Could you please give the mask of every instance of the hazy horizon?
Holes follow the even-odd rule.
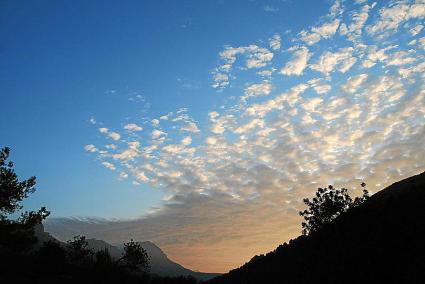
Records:
[[[205,272],[226,272],[243,264],[256,254],[265,253],[301,233],[299,210],[303,209],[302,198],[311,196],[319,186],[333,185],[347,187],[354,196],[360,192],[360,182],[366,182],[368,190],[373,193],[398,180],[425,171],[425,87],[425,38],[424,34],[425,2],[421,0],[381,1],[306,1],[277,0],[263,1],[208,1],[151,1],[129,2],[111,1],[1,2],[0,7],[0,94],[5,107],[0,121],[1,145],[10,147],[19,177],[37,176],[37,192],[23,203],[28,210],[46,206],[52,213],[46,223],[46,229],[65,241],[78,233],[117,244],[130,239],[155,242],[172,259],[190,269]]]

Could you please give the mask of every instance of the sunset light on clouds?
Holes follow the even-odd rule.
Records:
[[[115,218],[97,213],[97,218],[75,217],[71,211],[62,213],[47,221],[46,228],[63,240],[77,233],[100,238],[112,243],[121,243],[130,237],[139,240],[150,240],[161,247],[174,260],[191,269],[210,272],[225,272],[246,262],[254,255],[267,252],[301,232],[299,212],[302,208],[302,199],[313,194],[317,187],[332,184],[349,188],[356,194],[360,191],[360,183],[364,181],[372,193],[391,183],[419,172],[425,168],[425,35],[423,29],[425,14],[425,1],[338,1],[317,2],[324,14],[315,14],[314,18],[286,27],[279,24],[279,18],[291,17],[291,9],[314,2],[284,1],[256,7],[264,17],[275,17],[276,29],[272,26],[258,38],[258,31],[248,42],[238,40],[221,42],[221,49],[201,48],[200,52],[215,59],[202,66],[204,74],[195,78],[175,74],[179,88],[175,98],[170,94],[161,101],[145,94],[144,90],[112,86],[102,95],[114,98],[114,107],[105,112],[96,107],[85,113],[87,129],[77,144],[87,161],[107,170],[106,176],[117,183],[117,198],[122,183],[132,190],[155,195],[139,213]],[[190,103],[175,104],[187,91]],[[188,62],[193,60],[190,53],[180,55]],[[189,29],[197,24],[193,19],[187,23]],[[120,108],[120,101],[124,105],[131,104],[131,108]],[[186,43],[196,44],[196,37]]]

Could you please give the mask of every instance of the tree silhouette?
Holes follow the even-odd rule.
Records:
[[[150,267],[149,264],[149,257],[146,251],[139,243],[135,242],[134,242],[132,238],[129,243],[124,243],[124,251],[123,255],[119,261],[122,261],[125,265],[125,266],[131,270],[136,271],[148,271]]]
[[[14,168],[14,162],[8,161],[10,152],[9,147],[5,147],[0,150],[0,232],[0,249],[3,251],[26,251],[35,242],[34,231],[34,226],[41,223],[50,213],[44,206],[38,211],[23,212],[19,219],[13,220],[8,218],[10,214],[14,213],[22,208],[21,202],[30,194],[35,192],[36,177],[31,177],[20,182]]]
[[[68,258],[71,263],[76,264],[80,264],[82,265],[87,262],[92,260],[93,254],[94,256],[94,251],[88,247],[88,242],[86,241],[86,237],[84,236],[76,235],[78,236],[74,236],[73,240],[68,241],[66,246],[68,254]]]
[[[369,198],[369,194],[366,188],[364,181],[361,185],[363,191],[363,195],[354,199],[348,194],[348,190],[346,188],[336,189],[331,185],[324,188],[318,188],[315,197],[311,199],[307,198],[303,199],[303,202],[307,205],[308,209],[298,212],[305,220],[302,224],[302,234],[307,235],[320,229],[331,222],[346,211],[361,204]]]

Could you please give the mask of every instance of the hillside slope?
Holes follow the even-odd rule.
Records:
[[[150,272],[157,275],[162,276],[174,277],[181,276],[191,276],[197,279],[202,280],[208,280],[221,274],[214,273],[206,273],[193,271],[184,267],[181,265],[169,259],[168,257],[158,246],[151,242],[150,241],[140,242],[140,243],[150,257],[150,265],[151,267]],[[117,258],[121,257],[123,250],[122,248],[111,245],[103,240],[91,239],[87,239],[89,246],[95,250],[99,250],[104,248],[108,249],[113,257]]]
[[[274,251],[264,256],[257,256],[241,267],[207,282],[213,284],[242,283],[246,284],[263,283],[425,283],[425,172],[398,182],[375,194],[365,203],[341,216],[324,229],[309,236],[302,236],[280,246]]]
[[[208,273],[193,271],[184,267],[181,265],[169,259],[168,257],[158,246],[151,242],[146,241],[144,242],[140,242],[141,246],[146,250],[150,258],[149,262],[151,267],[150,273],[165,277],[191,276],[199,280],[208,280],[221,274],[215,273]],[[112,245],[102,240],[100,240],[91,238],[86,240],[89,247],[95,251],[98,251],[102,249],[108,249],[112,257],[117,259],[121,257],[123,252],[123,248]],[[35,227],[35,233],[37,237],[38,241],[36,248],[40,248],[41,244],[50,240],[59,241],[47,232],[46,233],[42,224]],[[60,243],[65,246],[65,243],[61,242]]]

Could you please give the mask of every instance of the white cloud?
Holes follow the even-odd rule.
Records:
[[[121,135],[120,134],[116,132],[111,131],[110,132],[108,128],[103,128],[105,127],[98,129],[100,133],[105,134],[107,134],[107,136],[116,141],[120,139],[121,137]]]
[[[411,79],[411,76],[415,75],[415,73],[417,73],[422,74],[422,78],[425,79],[425,75],[424,77],[425,71],[425,62],[422,62],[418,64],[414,64],[413,66],[403,68],[399,68],[398,72],[403,78],[407,78]]]
[[[150,179],[146,176],[144,171],[139,171],[136,173],[136,177],[138,181],[143,182],[148,182],[149,180]]]
[[[323,99],[321,98],[316,97],[314,98],[308,99],[307,101],[302,104],[302,106],[306,111],[311,112],[315,112],[318,107],[323,103]]]
[[[213,73],[213,78],[214,84],[211,86],[218,89],[223,89],[230,85],[230,79],[229,74],[231,70],[233,65],[236,61],[238,56],[245,56],[245,68],[249,69],[265,67],[273,58],[273,52],[269,51],[267,48],[263,48],[256,45],[250,45],[248,46],[236,47],[226,46],[224,50],[220,53],[220,57],[224,63],[216,69]]]
[[[213,132],[215,134],[221,134],[225,132],[225,129],[221,123],[216,123],[212,124],[212,125],[210,129],[212,133]]]
[[[268,62],[272,60],[273,56],[273,53],[268,50],[264,48],[257,48],[255,52],[251,52],[246,61],[246,66],[248,69],[255,68],[260,68],[266,66]]]
[[[369,14],[370,9],[374,7],[376,3],[372,5],[365,5],[358,11],[351,13],[351,22],[348,26],[345,24],[341,24],[340,29],[340,33],[343,35],[347,35],[349,39],[353,41],[353,42],[357,41],[359,37],[362,33],[363,27],[364,27],[367,20],[368,20]]]
[[[128,174],[125,172],[121,172],[119,176],[119,178],[123,180],[123,179],[127,179],[128,178]]]
[[[92,152],[93,153],[98,151],[98,149],[94,146],[96,145],[90,144],[86,145],[85,145],[84,149],[88,152]]]
[[[104,146],[106,147],[105,148],[113,150],[117,149],[117,146],[114,144],[108,144]]]
[[[181,128],[181,131],[183,131],[195,133],[199,133],[200,131],[196,123],[192,122],[188,122],[185,126]]]
[[[397,46],[389,46],[385,48],[380,49],[379,50],[377,46],[372,45],[367,48],[366,54],[366,58],[363,60],[362,65],[363,67],[368,68],[372,67],[378,62],[384,62],[388,57],[385,52],[392,49],[396,47]]]
[[[189,136],[185,136],[187,137],[184,137],[181,141],[182,144],[186,146],[190,145],[192,142],[192,138]]]
[[[170,154],[177,154],[182,152],[183,150],[183,146],[175,144],[170,144],[163,147],[162,150],[163,151]]]
[[[420,24],[418,24],[409,31],[412,36],[415,36],[421,32],[424,26]]]
[[[253,116],[264,117],[270,112],[277,110],[283,110],[285,102],[292,107],[298,103],[300,99],[300,95],[310,86],[306,84],[300,84],[293,87],[286,92],[282,93],[278,96],[274,98],[261,103],[254,104],[247,107],[245,111],[247,115]]]
[[[306,43],[308,45],[313,45],[321,40],[321,38],[320,34],[316,33],[310,33],[306,31],[302,31],[301,33],[300,31],[300,39]]]
[[[335,0],[334,4],[332,5],[328,14],[329,17],[333,18],[339,16],[343,13],[343,8],[340,0]]]
[[[219,113],[215,111],[213,111],[208,114],[210,118],[210,119],[214,119],[218,117],[219,115]]]
[[[210,131],[215,134],[223,134],[226,130],[227,129],[231,129],[231,126],[234,122],[234,116],[230,114],[227,114],[223,116],[218,116],[220,115],[216,112],[211,112],[210,114],[209,112],[210,122],[211,122]]]
[[[423,50],[425,50],[425,37],[421,37],[423,38],[418,39],[418,43],[419,47]]]
[[[102,165],[108,169],[112,171],[115,171],[116,169],[116,168],[112,163],[108,162],[102,162]]]
[[[129,147],[116,154],[113,154],[112,157],[115,160],[121,160],[126,162],[134,159],[139,156],[139,152],[140,142],[136,141],[132,141],[127,143],[128,146]]]
[[[309,85],[314,89],[316,93],[320,95],[328,93],[331,89],[331,85],[330,85],[323,80],[321,79],[313,79],[309,81],[308,80]]]
[[[296,76],[302,75],[304,70],[307,66],[308,60],[310,59],[311,55],[309,51],[306,47],[294,47],[296,48],[292,48],[289,50],[293,51],[292,58],[289,62],[287,62],[285,66],[281,69],[280,73],[287,76],[294,75],[298,75]]]
[[[411,19],[419,18],[421,19],[425,17],[425,4],[420,2],[410,5],[403,1],[398,2],[394,2],[397,4],[387,7],[380,8],[379,14],[379,18],[374,24],[367,27],[367,30],[370,35],[381,34],[385,36],[392,32],[396,31],[401,24]]]
[[[311,45],[315,44],[318,42],[323,39],[328,39],[334,35],[339,27],[340,21],[339,19],[334,19],[333,21],[326,23],[325,23],[320,26],[311,28],[311,32],[303,31],[300,34],[300,39],[306,43],[306,44]]]
[[[257,74],[264,77],[268,77],[272,76],[272,75],[275,70],[273,67],[272,69],[268,70],[262,70],[257,72]]]
[[[158,126],[160,123],[161,122],[157,119],[153,119],[151,122],[153,126]]]
[[[341,86],[341,90],[344,92],[352,94],[356,92],[361,85],[365,82],[368,77],[368,75],[366,74],[360,74],[360,75],[349,77],[347,81]]]
[[[168,113],[170,114],[160,116],[160,120],[168,120],[170,116],[171,114],[172,116],[172,113]]]
[[[279,34],[275,34],[272,38],[269,39],[269,45],[272,50],[276,50],[275,51],[280,49],[281,47],[281,38]]]
[[[231,47],[226,47],[225,50],[220,53],[220,57],[224,60],[226,64],[232,65],[236,60],[236,55],[246,55],[246,68],[255,68],[264,67],[267,63],[267,62],[271,61],[273,57],[273,53],[268,50],[269,49],[259,47],[256,45],[248,45],[250,46],[238,47],[237,48]],[[229,67],[225,64],[225,71]]]
[[[411,52],[403,51],[399,51],[389,55],[387,65],[389,66],[393,65],[396,66],[400,66],[409,64],[414,62],[417,60],[414,56],[414,54],[409,53]]]
[[[346,72],[354,65],[357,60],[352,54],[354,50],[351,46],[346,48],[340,48],[337,52],[331,53],[333,52],[328,51],[321,55],[318,61],[314,64],[310,65],[311,69],[318,71],[324,74],[328,75],[336,69],[342,73]]]
[[[217,138],[216,138],[212,136],[210,137],[208,137],[205,142],[206,142],[207,145],[215,145],[217,142]]]
[[[264,120],[262,119],[255,118],[250,121],[243,125],[242,125],[235,130],[235,133],[242,134],[246,133],[246,132],[255,128],[258,127],[262,128],[264,125]]]
[[[156,129],[154,129],[151,133],[151,137],[154,139],[158,138],[162,136],[166,135],[166,133],[160,130]]]
[[[115,132],[109,132],[108,136],[112,139],[116,141],[120,139],[121,137],[121,135],[119,133]]]
[[[226,87],[230,84],[229,80],[229,76],[227,74],[223,73],[215,73],[213,78],[214,84],[211,86],[214,88],[222,89]]]
[[[134,123],[129,123],[131,124],[126,124],[124,127],[124,129],[131,131],[142,131],[143,129],[142,127]]]
[[[246,87],[244,93],[246,94],[241,98],[244,100],[250,97],[265,96],[269,95],[271,93],[272,89],[272,85],[268,80],[267,82],[266,80],[261,83],[256,84],[252,84]]]

